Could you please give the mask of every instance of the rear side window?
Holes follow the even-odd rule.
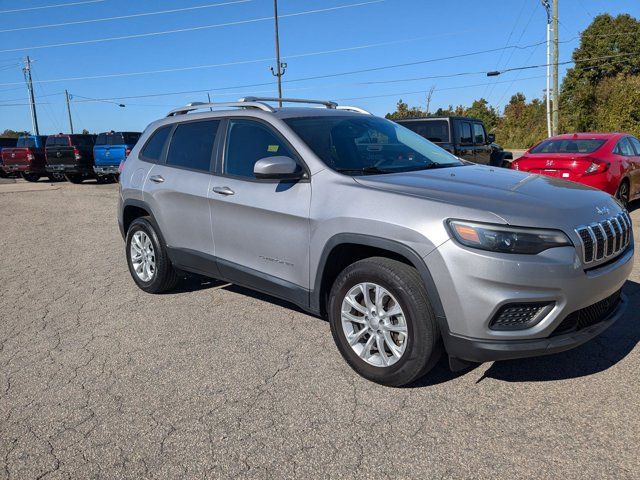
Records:
[[[473,126],[474,142],[476,144],[484,144],[486,143],[484,129],[482,125],[474,122]]]
[[[471,128],[471,124],[466,122],[462,122],[460,125],[460,143],[463,144],[469,144],[473,143]]]
[[[257,122],[245,120],[231,120],[229,126],[224,163],[224,170],[226,174],[249,178],[254,178],[253,169],[256,162],[261,159],[274,156],[287,156],[294,158],[284,141],[269,128]]]
[[[607,141],[603,139],[553,139],[544,141],[531,149],[530,153],[536,154],[537,153],[592,153],[602,146]]]
[[[164,146],[173,125],[167,125],[156,130],[143,148],[140,155],[142,159],[151,162],[159,162],[161,158]]]
[[[628,156],[634,156],[635,154],[632,146],[627,137],[620,140],[616,146],[614,152],[619,155]]]
[[[449,131],[448,122],[441,120],[428,120],[430,121],[398,122],[403,126],[432,142],[438,142],[440,143],[449,142]]]
[[[210,120],[208,121],[197,121],[179,124],[176,129],[171,140],[166,162],[167,166],[176,166],[206,172],[210,171],[213,147],[220,120]]]

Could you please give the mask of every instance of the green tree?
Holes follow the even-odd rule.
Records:
[[[495,132],[499,122],[499,117],[494,107],[489,105],[486,99],[480,98],[479,100],[475,100],[469,108],[465,110],[464,115],[482,120],[488,132]]]
[[[511,97],[510,101],[505,107],[503,116],[497,128],[497,141],[506,146],[513,148],[527,148],[533,145],[542,139],[546,137],[546,108],[544,102],[540,99],[535,99],[528,104],[523,93],[517,93]]]
[[[403,102],[400,98],[396,106],[396,111],[386,114],[384,118],[395,120],[395,119],[412,118],[424,117],[426,116],[425,112],[418,107],[409,107],[407,103]]]
[[[599,125],[598,109],[593,107],[600,102],[598,95],[604,93],[598,87],[601,83],[618,76],[633,77],[640,75],[640,21],[627,14],[623,14],[613,17],[608,14],[602,14],[597,16],[582,34],[579,47],[574,50],[572,57],[576,65],[568,70],[561,89],[561,103],[562,131],[584,131],[597,130]]]
[[[27,131],[16,131],[9,129],[5,129],[1,134],[0,132],[0,137],[11,138],[16,138],[24,135],[28,135],[31,133]]]

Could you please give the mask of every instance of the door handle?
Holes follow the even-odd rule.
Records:
[[[154,175],[150,177],[149,176],[149,180],[155,183],[162,183],[165,181],[163,177],[160,175]]]
[[[235,193],[232,189],[227,186],[223,186],[219,187],[213,187],[212,189],[215,193],[227,196],[229,195],[233,195]]]

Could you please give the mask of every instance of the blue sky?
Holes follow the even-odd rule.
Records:
[[[268,66],[274,65],[273,12],[273,0],[91,0],[0,0],[0,129],[32,129],[19,58],[31,55],[41,133],[69,131],[63,92],[66,88],[73,96],[72,110],[75,130],[140,130],[175,106],[206,99],[206,92],[112,100],[125,106],[86,99],[109,99],[208,89],[215,101],[229,101],[244,95],[276,95],[276,85]],[[450,1],[414,0],[279,0],[281,53],[288,66],[284,78],[284,96],[337,99],[342,103],[361,106],[381,115],[393,109],[399,97],[412,105],[424,105],[427,90],[435,85],[431,108],[468,103],[481,96],[501,108],[517,90],[529,98],[543,95],[545,68],[506,73],[489,79],[482,71],[545,63],[545,45],[521,50],[504,50],[446,60],[303,81],[291,80],[422,61],[515,45],[528,45],[545,40],[545,14],[539,0]],[[573,39],[599,13],[628,13],[640,18],[640,3],[636,0],[561,0],[560,5],[560,41]],[[22,30],[14,29],[209,5],[222,5],[179,12],[81,24]],[[36,47],[214,25],[237,24],[162,35],[44,48]],[[184,69],[179,71],[76,80],[72,78],[155,71],[164,69]],[[561,44],[560,60],[569,60],[578,40]],[[69,6],[12,12],[8,10],[78,2]],[[351,5],[351,7],[298,15],[291,14]],[[446,78],[421,78],[459,73],[472,74]],[[228,64],[209,68],[184,68]],[[263,83],[268,85],[243,87]]]

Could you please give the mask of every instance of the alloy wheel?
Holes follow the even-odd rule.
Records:
[[[156,271],[155,254],[152,241],[148,235],[143,231],[139,230],[132,235],[130,246],[130,255],[133,268],[138,278],[144,282],[148,282],[152,280]]]
[[[394,296],[386,289],[378,284],[366,282],[357,284],[348,291],[343,300],[341,308],[341,318],[342,328],[347,341],[355,353],[368,364],[378,367],[388,367],[399,361],[406,349],[408,334],[407,322],[403,310]]]

